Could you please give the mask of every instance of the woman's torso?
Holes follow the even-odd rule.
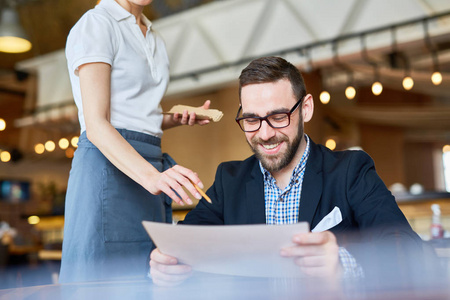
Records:
[[[79,111],[79,118],[82,133],[85,128],[79,78],[77,72],[78,67],[86,63],[99,62],[111,65],[111,113],[110,122],[116,128],[121,128],[149,134],[160,137],[162,133],[161,126],[162,118],[160,102],[167,88],[169,77],[169,63],[164,43],[161,37],[151,30],[151,22],[143,16],[148,29],[145,37],[137,24],[135,17],[123,8],[113,0],[103,0],[96,7],[85,14],[72,29],[67,40],[66,53],[74,98]]]

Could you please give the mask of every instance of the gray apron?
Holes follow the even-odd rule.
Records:
[[[164,194],[153,195],[112,165],[106,158],[87,138],[85,132],[79,138],[78,147],[73,158],[66,195],[64,236],[60,277],[60,283],[135,278],[144,278],[147,272],[149,254],[155,247],[141,224],[143,220],[172,223],[171,199]],[[161,154],[160,139],[150,135],[122,129],[117,130],[133,147],[141,155],[159,171],[166,170],[176,163],[166,154]]]

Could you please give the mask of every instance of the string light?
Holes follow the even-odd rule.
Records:
[[[53,152],[55,150],[56,146],[54,142],[50,140],[46,142],[44,146],[45,146],[45,150],[49,152]]]
[[[375,81],[372,85],[372,93],[377,96],[381,94],[383,90],[383,86],[379,81]]]
[[[324,104],[328,104],[330,101],[331,97],[329,93],[330,92],[324,91],[322,91],[319,97],[320,101]]]
[[[0,154],[0,160],[3,162],[9,162],[11,159],[11,154],[7,151],[2,151]]]
[[[442,74],[440,72],[436,71],[435,73],[434,71],[431,77],[431,80],[434,85],[440,85],[442,82]]]
[[[27,218],[29,224],[31,225],[35,225],[39,223],[40,222],[40,218],[38,216],[34,215],[29,217],[28,216],[28,220]]]
[[[58,143],[59,147],[63,150],[67,149],[69,147],[69,143],[68,139],[64,138],[61,138]]]
[[[425,38],[426,45],[428,49],[431,53],[433,64],[433,72],[431,78],[432,83],[435,85],[440,85],[442,81],[442,75],[439,71],[439,61],[437,53],[437,50],[434,44],[432,43],[430,35],[429,36],[428,20],[424,20],[423,23]]]
[[[45,150],[45,146],[41,143],[37,143],[39,144],[36,144],[34,148],[35,152],[35,153],[39,154],[43,154]]]
[[[349,85],[349,87],[348,85],[345,91],[345,94],[347,99],[350,100],[354,99],[356,95],[356,90],[353,86]]]
[[[331,150],[334,150],[336,147],[336,141],[333,139],[328,139],[325,144],[325,146]]]
[[[443,146],[443,150],[442,148],[443,153],[445,153],[450,152],[450,145],[447,145]]]
[[[405,76],[402,82],[403,88],[406,90],[411,90],[413,88],[414,84],[414,80],[410,76],[406,76],[406,78]]]
[[[74,149],[72,148],[68,148],[65,152],[65,156],[68,158],[73,158],[74,156]]]
[[[79,140],[79,137],[78,136],[74,136],[71,140],[71,145],[76,148],[79,146],[77,145]]]
[[[6,129],[6,121],[4,119],[0,118],[0,131],[2,131]]]

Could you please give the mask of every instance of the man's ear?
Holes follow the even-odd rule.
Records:
[[[314,111],[314,105],[313,98],[311,94],[307,94],[303,100],[301,106],[302,104],[302,110],[303,122],[309,122],[312,118]]]

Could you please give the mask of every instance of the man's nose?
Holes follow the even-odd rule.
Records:
[[[259,130],[259,135],[262,140],[268,140],[274,136],[275,136],[276,132],[276,130],[270,126],[266,120],[264,120],[261,122],[261,126]]]

